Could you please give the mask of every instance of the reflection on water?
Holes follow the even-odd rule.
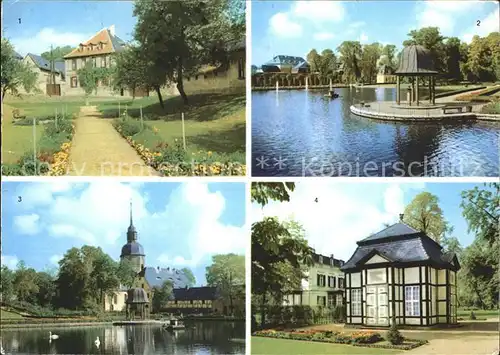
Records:
[[[84,327],[49,328],[2,330],[2,344],[7,354],[131,354],[142,355],[177,354],[245,354],[245,348],[244,340],[245,334],[245,322],[234,323],[220,322],[193,322],[185,330],[173,332],[167,331],[156,325],[140,326],[114,326]],[[49,331],[59,335],[59,339],[49,341]],[[98,336],[100,340],[100,347],[96,346],[95,341]]]
[[[498,141],[500,130],[500,123],[475,121],[455,123],[410,123],[378,121],[353,115],[349,108],[354,102],[395,101],[395,88],[364,88],[358,89],[335,89],[341,98],[333,100],[324,97],[324,92],[308,91],[252,92],[252,175],[257,176],[405,176],[498,176],[499,162]]]

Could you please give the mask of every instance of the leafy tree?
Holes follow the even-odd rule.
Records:
[[[70,53],[73,49],[71,46],[67,45],[65,46],[59,46],[55,48],[52,49],[52,52],[49,50],[45,52],[41,53],[41,57],[49,61],[52,60],[56,61],[60,61],[64,60],[64,56]]]
[[[295,184],[290,182],[280,183],[265,183],[253,182],[251,188],[251,196],[252,202],[256,202],[263,206],[267,204],[271,200],[280,201],[282,202],[291,200],[289,193],[295,189]]]
[[[493,68],[492,63],[492,54],[489,42],[484,38],[477,36],[477,35],[473,37],[472,41],[469,46],[468,58],[467,63],[467,68],[471,75],[474,80],[494,80]]]
[[[446,71],[445,64],[445,46],[444,41],[447,37],[442,36],[438,27],[425,27],[418,30],[413,30],[407,35],[411,38],[404,41],[403,44],[405,46],[416,44],[424,47],[429,50],[431,55],[434,62],[435,67],[437,71]]]
[[[355,82],[359,79],[361,75],[360,66],[360,62],[362,54],[362,47],[359,41],[345,41],[336,49],[340,53],[341,59],[344,65],[343,80],[349,83]]]
[[[228,46],[242,40],[244,33],[244,5],[242,1],[234,2],[227,0],[216,0],[208,2],[201,0],[193,0],[169,2],[153,2],[146,0],[135,1],[134,14],[137,18],[134,36],[144,54],[149,60],[148,64],[153,73],[155,78],[162,78],[164,85],[168,82],[174,82],[185,104],[188,100],[183,85],[183,76],[198,71],[201,64],[210,63],[223,66],[227,66],[229,62]]]
[[[381,60],[380,65],[385,65],[389,67],[394,70],[398,69],[397,68],[398,63],[396,61],[396,46],[391,44],[387,44],[382,48],[381,52],[381,56],[383,56],[383,60]]]
[[[131,260],[127,259],[124,259],[120,261],[120,262],[117,269],[117,276],[120,283],[124,286],[128,288],[129,288],[133,287],[137,274],[134,268],[134,266]]]
[[[87,61],[84,67],[78,70],[77,73],[80,84],[84,91],[86,96],[87,103],[88,105],[88,98],[94,91],[97,95],[98,83],[104,81],[108,81],[111,77],[113,72],[110,68],[94,67],[92,61]]]
[[[20,261],[15,272],[14,277],[14,289],[18,300],[23,301],[30,301],[35,297],[39,290],[37,283],[37,275],[36,271],[32,268],[27,268],[24,262]]]
[[[56,287],[55,280],[53,276],[46,272],[38,272],[36,276],[36,283],[38,287],[38,292],[36,297],[36,301],[40,306],[45,307],[51,307],[56,294]]]
[[[468,223],[469,231],[475,232],[477,237],[491,245],[498,241],[500,236],[499,231],[500,201],[500,183],[494,183],[487,185],[485,189],[476,188],[462,192],[462,201],[461,206],[463,210],[463,215]]]
[[[92,271],[90,272],[91,288],[96,291],[98,303],[103,305],[105,295],[109,294],[111,291],[116,290],[119,286],[119,280],[117,276],[117,264],[110,256],[102,252],[100,248],[99,249],[100,253],[94,258]]]
[[[155,287],[153,291],[152,308],[153,312],[157,313],[161,311],[162,307],[167,303],[173,293],[173,285],[171,281],[165,281],[162,285],[161,287]]]
[[[208,285],[217,287],[224,302],[228,302],[231,315],[234,311],[234,299],[244,297],[245,283],[245,258],[243,255],[229,254],[224,255],[214,255],[212,264],[206,268],[206,277]]]
[[[27,64],[17,58],[13,47],[7,39],[2,38],[1,41],[0,55],[1,75],[1,88],[2,100],[9,92],[14,95],[18,95],[18,89],[22,86],[27,93],[40,91],[37,86],[37,82],[38,74]]]
[[[186,276],[188,280],[188,287],[193,287],[196,283],[196,279],[191,269],[190,269],[186,267],[180,270],[186,275]]]
[[[441,239],[448,230],[448,225],[443,216],[443,212],[439,206],[439,202],[438,197],[428,192],[422,192],[415,197],[405,209],[404,214],[403,221],[412,227],[427,234],[430,237],[439,243]]]
[[[363,82],[367,83],[371,83],[376,80],[377,68],[377,62],[381,54],[381,46],[377,42],[372,44],[363,46],[362,50],[362,54],[360,64],[361,74],[363,78]]]
[[[320,71],[321,63],[321,57],[317,51],[315,50],[317,49],[313,49],[307,54],[306,59],[308,63],[309,63],[311,72],[318,72]]]
[[[15,276],[13,271],[9,269],[6,265],[2,265],[0,271],[0,302],[5,301],[11,301],[15,294],[14,286],[14,282]]]
[[[276,302],[280,302],[284,294],[300,287],[300,281],[304,276],[302,269],[304,265],[308,266],[312,264],[312,249],[308,245],[303,235],[303,230],[297,222],[282,223],[272,217],[267,217],[262,221],[252,224],[252,293],[260,297],[262,326],[265,321],[265,308],[270,295]]]
[[[459,241],[456,237],[453,237],[443,236],[441,240],[441,244],[443,247],[445,251],[455,253],[459,259],[461,254],[463,250],[463,249]]]
[[[448,77],[454,79],[461,79],[462,75],[461,74],[460,65],[463,61],[461,47],[461,42],[459,38],[455,37],[449,37],[445,44],[445,59]]]

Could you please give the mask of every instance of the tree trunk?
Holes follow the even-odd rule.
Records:
[[[162,109],[164,109],[164,104],[162,99],[161,90],[160,92],[160,87],[155,87],[155,90],[158,96],[159,102]]]
[[[265,325],[265,311],[266,301],[265,292],[262,297],[261,310],[261,329],[264,329]]]

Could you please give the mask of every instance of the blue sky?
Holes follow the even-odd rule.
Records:
[[[498,2],[448,1],[353,1],[349,2],[331,1],[252,1],[252,64],[260,65],[279,54],[305,57],[308,52],[314,48],[319,52],[327,48],[335,50],[343,41],[350,40],[359,41],[364,44],[376,42],[395,45],[400,49],[410,30],[430,26],[439,26],[444,36],[456,36],[469,43],[475,33],[482,36],[499,30]],[[479,19],[481,26],[476,26]]]
[[[427,191],[437,196],[445,218],[454,228],[453,236],[457,237],[463,247],[470,245],[474,238],[468,231],[467,221],[463,218],[460,204],[462,200],[460,195],[462,191],[471,189],[475,186],[484,187],[484,184],[440,183],[390,183],[370,182],[340,183],[326,180],[319,182],[306,182],[297,183],[295,191],[291,195],[291,200],[287,203],[279,203],[273,202],[263,208],[256,204],[252,206],[252,221],[260,220],[264,216],[277,216],[283,220],[292,217],[303,225],[310,245],[319,253],[326,255],[334,254],[336,258],[348,260],[356,248],[356,242],[385,228],[384,223],[393,224],[399,220],[399,215],[417,194]],[[314,201],[318,196],[318,202]]]
[[[115,260],[119,260],[121,248],[126,242],[126,231],[129,224],[129,206],[132,198],[134,223],[138,231],[138,241],[143,245],[146,255],[146,266],[157,267],[190,267],[196,276],[198,286],[205,283],[205,267],[211,264],[211,258],[214,254],[237,253],[243,255],[246,243],[245,212],[245,185],[241,183],[132,183],[128,184],[109,181],[96,183],[59,183],[2,182],[2,263],[14,267],[19,260],[24,260],[27,265],[38,270],[51,269],[57,266],[57,262],[69,248],[85,245],[99,246]]]
[[[39,54],[50,49],[51,43],[54,47],[67,45],[76,46],[83,41],[87,40],[94,34],[104,27],[108,27],[114,24],[116,29],[116,35],[126,41],[131,40],[136,20],[133,16],[133,2],[124,1],[16,1],[9,0],[4,2],[3,26],[4,36],[11,40],[18,52],[23,55],[29,52]]]

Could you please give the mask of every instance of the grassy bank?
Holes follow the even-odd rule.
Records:
[[[124,113],[134,119],[140,120],[142,107],[143,122],[153,128],[156,134],[152,136],[151,131],[146,130],[134,135],[133,140],[152,150],[162,141],[172,145],[176,139],[182,139],[182,113],[184,113],[186,144],[188,153],[203,151],[210,151],[220,153],[230,153],[241,152],[244,156],[246,131],[245,126],[245,92],[239,91],[237,92],[207,93],[199,93],[188,96],[189,104],[185,105],[179,96],[167,98],[164,102],[164,108],[161,107],[156,97],[148,97],[122,101],[112,101],[98,104],[98,108],[106,118],[115,118]]]

